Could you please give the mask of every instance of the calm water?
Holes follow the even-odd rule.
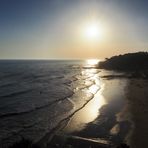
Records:
[[[57,127],[61,120],[65,119],[80,109],[83,108],[73,116],[72,120],[67,126],[65,131],[69,132],[78,131],[84,129],[85,125],[93,121],[95,121],[99,114],[99,110],[102,106],[107,104],[114,100],[115,107],[119,108],[118,104],[122,103],[123,97],[123,89],[126,83],[122,80],[123,84],[119,81],[112,81],[112,84],[100,80],[101,73],[102,75],[109,74],[106,72],[100,72],[100,70],[94,68],[96,61],[0,61],[0,128],[0,144],[10,144],[15,142],[23,137],[31,139],[36,142],[40,140],[49,133],[53,128]],[[112,91],[104,94],[101,92],[104,90]],[[119,87],[119,90],[115,91],[118,87],[118,86],[123,86],[122,89]],[[85,107],[83,106],[87,103],[89,104]],[[106,88],[104,87],[109,86],[110,84],[110,88]]]

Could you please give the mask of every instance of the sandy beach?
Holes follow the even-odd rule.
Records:
[[[99,113],[95,120],[87,124],[82,123],[78,124],[77,118],[86,112],[91,104],[91,102],[83,109],[75,115],[71,121],[66,129],[66,134],[62,135],[63,136],[70,135],[70,139],[68,136],[68,140],[74,144],[78,141],[81,145],[81,143],[95,144],[90,140],[94,140],[100,144],[106,144],[107,148],[111,143],[116,146],[121,144],[119,143],[126,143],[132,148],[148,148],[148,143],[147,139],[148,135],[148,114],[147,116],[148,110],[147,108],[148,104],[148,91],[147,93],[148,87],[148,80],[139,78],[134,79],[130,78],[124,78],[120,79],[114,77],[113,79],[103,80],[105,86],[101,93],[107,100],[109,104],[104,105],[99,109]],[[110,101],[110,98],[112,101],[114,97],[113,105]],[[74,123],[78,127],[72,127]],[[68,128],[75,131],[68,131]],[[88,139],[81,139],[82,136]],[[126,85],[124,84],[126,80]],[[119,102],[117,98],[119,98]],[[112,112],[109,111],[112,110]]]
[[[79,111],[72,117],[67,125],[63,130],[58,132],[51,142],[51,144],[55,143],[65,145],[69,144],[75,147],[81,147],[85,145],[86,148],[90,146],[95,147],[113,147],[122,144],[120,143],[125,143],[125,138],[129,132],[131,127],[131,125],[129,121],[121,116],[120,115],[121,120],[118,120],[118,114],[121,114],[124,109],[124,107],[126,104],[126,90],[128,82],[127,78],[122,79],[118,78],[111,79],[105,78],[101,78],[101,86],[102,86],[100,90],[95,96],[84,108]],[[103,76],[106,73],[108,76],[108,74],[109,73],[103,72]],[[99,73],[99,78],[102,73]]]
[[[148,143],[147,141],[148,133],[147,107],[148,103],[148,88],[147,71],[131,72],[120,72],[95,68],[86,67],[82,67],[75,69],[72,65],[70,70],[69,63],[61,63],[55,73],[55,64],[57,65],[56,61],[47,65],[45,64],[43,73],[39,73],[40,68],[37,68],[33,71],[25,73],[23,72],[29,70],[23,68],[17,70],[13,76],[9,75],[5,76],[1,84],[1,87],[3,99],[1,99],[1,119],[0,123],[1,127],[1,142],[6,148],[17,140],[21,142],[21,137],[32,142],[43,148],[44,147],[60,148],[63,147],[79,148],[83,147],[88,148],[92,147],[93,148],[115,148],[122,143],[126,143],[132,148],[148,148]],[[15,87],[14,79],[23,81],[18,87]],[[35,62],[29,66],[33,69],[34,65],[41,65],[45,62]],[[22,72],[23,76],[18,77],[17,72]],[[29,88],[35,91],[29,91],[27,86],[31,86]],[[28,63],[24,62],[22,64],[28,65]],[[15,63],[15,67],[20,64]],[[10,81],[8,85],[7,79]],[[75,66],[76,64],[70,63]],[[11,90],[8,92],[8,88]],[[13,72],[10,71],[8,74]],[[3,107],[4,105],[8,107]]]
[[[133,124],[132,132],[129,134],[128,139],[127,137],[129,143],[131,147],[132,148],[147,148],[148,146],[148,139],[147,141],[148,135],[148,107],[147,109],[148,103],[148,80],[144,79],[131,79],[129,82],[127,94],[127,98],[128,104],[127,110],[130,114],[130,118]],[[126,111],[125,113],[127,113]]]

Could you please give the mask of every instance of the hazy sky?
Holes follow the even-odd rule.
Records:
[[[73,58],[77,59],[84,58],[100,58],[109,57],[113,55],[122,53],[140,51],[148,51],[148,0],[0,0],[0,58],[15,58],[19,59],[47,58]],[[103,30],[99,39],[93,40],[86,37],[83,32],[84,26],[91,22],[99,22],[101,27],[99,29]]]

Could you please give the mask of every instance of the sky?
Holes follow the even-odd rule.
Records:
[[[148,51],[148,0],[0,0],[0,59],[77,59],[100,58],[104,58],[129,52]],[[91,23],[95,23],[99,24],[99,30],[101,30],[101,35],[95,38],[87,37],[85,31],[86,26]]]

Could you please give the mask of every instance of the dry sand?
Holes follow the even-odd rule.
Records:
[[[128,110],[130,114],[130,118],[133,123],[133,129],[131,133],[130,133],[128,137],[129,143],[131,147],[132,148],[148,148],[148,80],[140,79],[131,79],[129,82],[127,94],[128,106]]]

